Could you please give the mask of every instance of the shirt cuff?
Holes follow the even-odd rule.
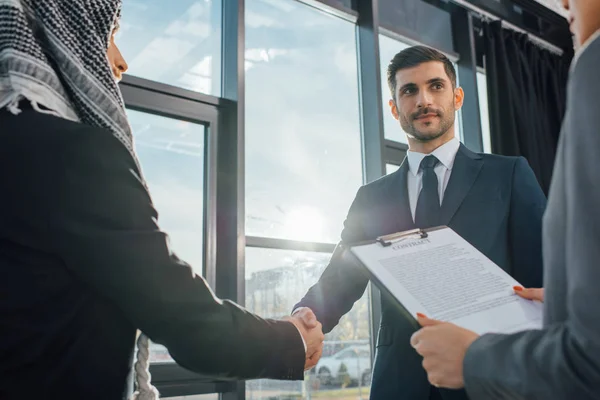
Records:
[[[304,345],[305,355],[307,351],[307,346],[303,336],[302,335],[299,329],[296,327],[302,339],[303,345]],[[293,316],[294,314],[300,310],[300,308],[296,308],[292,313],[291,315]]]
[[[303,336],[299,329],[294,325],[298,331],[298,332],[300,335],[304,346],[305,356],[307,351],[307,346]]]

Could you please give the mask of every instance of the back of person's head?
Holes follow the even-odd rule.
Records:
[[[457,86],[456,72],[452,62],[442,53],[434,49],[424,46],[412,46],[396,54],[390,62],[387,69],[387,79],[389,88],[393,99],[395,100],[395,95],[397,84],[396,77],[396,73],[400,70],[416,67],[424,63],[431,62],[441,62],[454,88],[458,87]]]

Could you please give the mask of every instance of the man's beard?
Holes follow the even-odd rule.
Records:
[[[426,142],[434,140],[444,135],[451,128],[455,121],[455,115],[452,111],[449,116],[446,116],[443,110],[427,107],[418,112],[412,114],[407,118],[402,118],[401,125],[404,131],[409,135],[422,142]],[[439,130],[423,132],[418,130],[416,126],[415,127],[416,118],[429,113],[435,113],[439,119]]]

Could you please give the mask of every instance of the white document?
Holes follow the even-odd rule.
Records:
[[[416,316],[417,311],[431,318],[450,322],[480,334],[489,333],[511,333],[524,330],[541,329],[543,312],[541,303],[523,299],[514,294],[513,287],[520,284],[450,228],[444,227],[437,230],[429,231],[427,239],[408,235],[386,247],[379,243],[355,246],[350,250],[362,263],[411,315]]]

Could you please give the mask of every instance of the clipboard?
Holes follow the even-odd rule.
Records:
[[[371,272],[351,250],[352,247],[378,243],[383,247],[388,247],[394,244],[410,239],[416,239],[416,240],[428,238],[430,232],[448,228],[444,225],[423,229],[419,228],[405,231],[397,232],[380,236],[373,240],[354,242],[340,245],[342,253],[341,257],[345,261],[353,264],[359,267],[362,273],[380,290],[382,298],[384,297],[406,318],[413,324],[416,329],[420,328],[415,315],[411,314],[376,275]]]
[[[384,235],[372,240],[353,243],[340,243],[341,256],[344,261],[355,265],[372,282],[380,289],[383,298],[389,299],[394,308],[418,329],[416,313],[423,312],[430,317],[453,323],[481,334],[492,332],[503,333],[512,333],[524,330],[541,328],[543,321],[543,306],[521,298],[511,288],[520,284],[504,270],[495,264],[475,247],[446,225],[425,229],[416,229]],[[454,290],[459,284],[460,291]]]
[[[423,239],[428,237],[428,233],[438,230],[447,228],[447,226],[438,226],[433,228],[423,229],[418,228],[416,229],[394,233],[378,237],[375,241],[376,242],[380,243],[383,247],[387,247],[397,242],[408,239]]]

